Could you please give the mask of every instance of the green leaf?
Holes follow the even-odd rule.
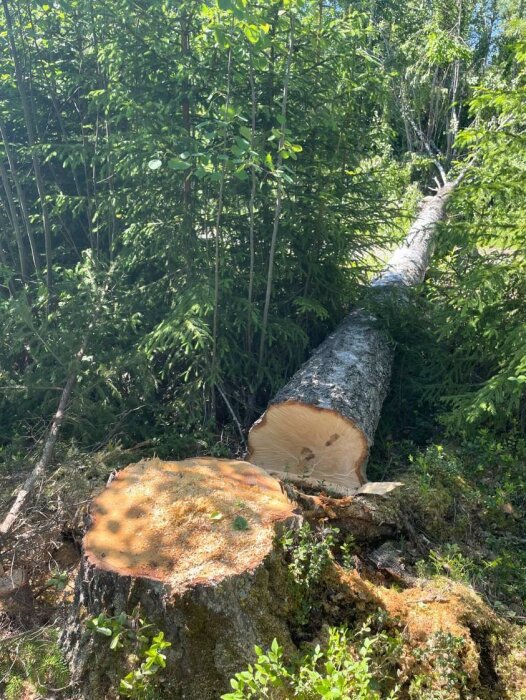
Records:
[[[240,126],[239,131],[242,136],[250,142],[252,139],[252,130],[245,126]]]
[[[167,164],[170,169],[174,170],[178,170],[178,171],[187,169],[191,167],[191,164],[187,162],[175,158],[171,158],[168,162]]]
[[[255,25],[251,24],[244,27],[244,31],[245,35],[249,41],[253,44],[257,43],[260,37],[259,28]]]
[[[248,179],[248,175],[245,170],[244,166],[240,166],[234,173],[234,175],[237,179],[241,181],[245,181]]]
[[[215,28],[214,29],[214,35],[218,44],[221,48],[228,48],[229,46],[230,45],[226,35],[223,30],[217,27]]]
[[[233,525],[233,529],[238,531],[242,531],[250,529],[250,527],[248,521],[242,516],[238,515],[234,518]]]

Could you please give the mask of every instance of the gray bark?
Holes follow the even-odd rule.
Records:
[[[393,347],[391,339],[376,317],[362,309],[352,312],[334,332],[315,350],[310,358],[275,397],[269,405],[295,402],[333,411],[351,421],[364,437],[363,461],[355,467],[359,476],[368,455],[380,417],[382,405],[388,391],[393,357]],[[455,184],[444,186],[434,197],[425,198],[423,207],[403,243],[395,252],[384,270],[372,283],[370,290],[377,296],[379,291],[384,298],[406,299],[404,290],[422,282],[428,265],[437,224],[444,216],[445,204]],[[251,431],[265,430],[265,413],[253,426]],[[255,462],[265,468],[264,462]],[[360,480],[366,480],[363,472]],[[249,449],[252,443],[249,435]]]
[[[379,325],[374,316],[362,310],[358,310],[351,313],[337,329],[315,350],[310,358],[278,393],[270,405],[291,400],[325,409],[330,409],[351,420],[364,434],[368,447],[372,444],[382,405],[388,390],[393,354],[393,347],[388,335]]]
[[[410,287],[417,285],[424,280],[432,250],[432,243],[437,223],[443,218],[446,202],[454,186],[452,183],[443,187],[435,196],[424,199],[424,204],[417,218],[413,224],[404,242],[395,252],[382,272],[372,283],[372,288],[405,286]]]
[[[254,644],[269,646],[275,637],[290,651],[295,650],[286,622],[289,612],[289,597],[286,592],[286,570],[278,553],[274,551],[255,571],[228,578],[216,585],[199,585],[175,597],[164,583],[143,578],[133,578],[97,568],[83,559],[77,581],[75,599],[60,640],[72,672],[75,698],[85,700],[117,699],[119,682],[131,669],[126,650],[109,650],[109,639],[86,630],[86,620],[102,612],[109,616],[125,612],[129,614],[139,605],[142,618],[163,632],[172,646],[166,649],[166,667],[155,679],[158,683],[155,698],[215,700],[230,689],[229,679],[254,659]]]

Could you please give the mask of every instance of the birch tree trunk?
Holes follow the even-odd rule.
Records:
[[[20,63],[9,5],[7,0],[1,0],[5,16],[7,35],[15,72],[16,81],[22,107],[26,129],[29,149],[31,153],[33,168],[42,214],[42,219],[44,234],[46,265],[46,282],[49,295],[52,290],[52,242],[44,179],[42,173],[40,159],[37,152],[37,144],[31,105],[25,89],[25,82]]]
[[[19,178],[17,169],[15,156],[10,146],[6,127],[0,116],[0,132],[12,177],[15,185],[19,202],[23,215],[26,232],[29,240],[34,266],[38,277],[41,271],[41,267],[37,247],[32,228],[30,219],[29,208],[24,191]]]
[[[249,461],[279,476],[303,481],[317,486],[326,485],[342,493],[353,493],[366,481],[365,466],[380,416],[381,408],[389,387],[393,354],[391,339],[374,316],[362,309],[352,312],[336,330],[316,349],[310,358],[275,397],[266,411],[252,427],[249,436]],[[423,281],[428,264],[437,223],[443,218],[446,201],[455,185],[449,183],[434,196],[426,199],[404,242],[394,253],[385,269],[371,285],[371,289],[404,298],[403,290]]]

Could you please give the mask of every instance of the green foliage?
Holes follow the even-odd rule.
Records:
[[[356,548],[356,543],[355,539],[353,535],[348,535],[345,540],[340,546],[340,551],[342,562],[343,568],[350,569],[354,568],[353,559],[353,555]]]
[[[476,571],[476,567],[473,561],[463,555],[457,544],[446,544],[438,550],[430,550],[428,561],[420,560],[416,565],[419,576],[424,577],[429,577],[435,575],[446,575],[452,579],[459,582],[470,583]]]
[[[333,548],[335,544],[335,537],[340,530],[333,527],[321,527],[315,531],[307,521],[296,531],[286,531],[280,541],[284,551],[289,557],[288,571],[290,575],[292,592],[298,606],[297,621],[300,625],[307,623],[315,601],[323,575],[327,567],[333,559]]]
[[[304,523],[297,532],[287,531],[281,541],[283,548],[292,555],[289,569],[295,581],[309,586],[318,582],[326,566],[332,558],[332,548],[334,544],[335,535],[340,531],[336,528],[330,527],[324,527],[318,530],[313,530],[309,523]]]
[[[90,335],[63,436],[76,448],[144,444],[161,456],[240,453],[232,425],[248,426],[274,392],[363,295],[363,286],[403,234],[424,190],[440,170],[471,164],[451,203],[422,299],[405,306],[366,300],[395,339],[397,354],[392,389],[380,434],[378,478],[407,473],[414,517],[431,542],[429,556],[419,564],[420,573],[449,576],[476,585],[505,615],[524,617],[524,432],[526,424],[526,210],[524,202],[525,24],[515,3],[443,0],[373,3],[233,0],[137,3],[130,0],[36,3],[8,0],[0,12],[0,162],[0,398],[2,467],[15,472],[48,424],[83,337]],[[379,633],[360,635],[332,628],[328,641],[289,669],[276,642],[251,670],[237,676],[234,697],[341,697],[396,697],[390,648],[397,645]],[[300,627],[314,619],[324,574],[336,554],[346,568],[352,568],[355,542],[336,543],[337,529],[305,527],[282,538]],[[154,698],[169,642],[137,618],[98,616],[87,627],[116,654],[132,649],[133,668],[120,684],[123,695]],[[6,672],[6,698],[67,683],[53,640],[21,641]],[[412,681],[412,697],[447,698],[455,678],[462,691],[461,644],[455,637],[436,636],[419,660],[428,670]],[[462,445],[424,449],[394,441],[401,437],[427,443],[443,425]],[[67,579],[57,570],[46,585],[62,590]],[[237,515],[231,527],[245,531],[248,521]]]
[[[147,638],[143,633],[145,629],[152,625],[144,625],[143,621],[140,621],[140,626],[137,630],[129,624],[129,618],[126,613],[122,612],[115,616],[109,617],[103,613],[86,621],[86,628],[91,632],[110,638],[110,649],[115,650],[123,647],[123,640],[126,639],[133,641],[147,642]]]
[[[524,429],[526,370],[526,345],[524,305],[526,272],[526,211],[523,194],[524,177],[523,132],[526,124],[524,30],[503,38],[502,54],[506,57],[504,65],[495,65],[483,84],[478,87],[470,104],[472,125],[459,134],[458,142],[470,152],[476,163],[469,171],[451,206],[454,217],[444,232],[441,261],[434,272],[428,292],[434,308],[435,337],[442,347],[442,395],[449,410],[444,416],[445,424],[458,434],[483,425],[499,430]]]
[[[35,236],[37,264],[45,250],[41,197],[33,178],[26,120],[16,78],[13,53],[6,41],[0,50],[0,66],[3,83],[0,113],[13,166],[6,161],[17,217],[10,216],[5,192],[0,186],[1,325],[6,331],[0,347],[3,441],[34,434],[51,413],[83,332],[93,322],[88,358],[82,368],[68,434],[86,446],[117,436],[130,444],[154,437],[160,452],[183,455],[195,452],[201,439],[208,450],[218,426],[232,420],[231,407],[244,424],[350,308],[369,272],[368,253],[383,244],[409,175],[391,162],[390,132],[383,115],[387,92],[387,77],[378,69],[381,41],[369,12],[342,4],[319,7],[317,2],[290,2],[284,12],[278,2],[165,3],[155,0],[145,9],[130,1],[78,3],[31,7],[17,1],[13,5],[14,40],[25,85],[29,89],[47,207],[54,286],[52,299],[31,262],[25,223]],[[111,262],[113,273],[107,303],[96,321],[92,317],[95,298],[82,290],[90,274],[102,281]],[[268,320],[263,319],[270,266],[272,274]],[[29,282],[24,283],[19,257],[26,252]],[[24,239],[20,252],[14,245],[16,221]],[[259,363],[254,350],[264,337],[264,361]],[[271,260],[270,245],[277,225],[276,249]],[[287,104],[281,104],[288,69]],[[0,29],[7,32],[5,16],[0,13]],[[282,193],[280,211],[275,215],[278,191]]]
[[[117,437],[131,443],[154,439],[159,453],[182,455],[214,447],[218,427],[231,421],[234,412],[244,426],[361,296],[361,287],[378,264],[375,254],[398,239],[417,200],[416,179],[427,184],[439,161],[447,168],[455,156],[454,137],[462,129],[455,148],[477,153],[478,162],[460,191],[453,236],[461,244],[436,272],[428,293],[438,310],[428,324],[443,349],[435,364],[452,363],[427,391],[453,408],[447,424],[507,420],[508,408],[520,417],[525,379],[523,321],[517,301],[522,296],[521,132],[523,116],[524,28],[511,7],[502,8],[502,32],[492,2],[422,2],[367,4],[300,2],[189,2],[173,5],[154,0],[146,12],[131,1],[54,4],[35,7],[14,0],[11,37],[5,12],[0,15],[0,28],[7,38],[0,49],[2,146],[7,175],[0,190],[0,324],[5,333],[0,344],[2,440],[33,442],[51,414],[84,330],[94,325],[67,435],[87,446]],[[504,264],[470,258],[490,208],[493,219],[489,238],[509,241],[514,253]],[[109,265],[113,273],[107,301],[95,320],[93,309]],[[51,258],[54,288],[47,291],[41,264]],[[32,155],[40,162],[42,182],[37,184]],[[24,108],[24,90],[32,103],[30,117]],[[471,90],[471,113],[463,106]],[[430,336],[421,339],[429,354]]]
[[[459,147],[482,152],[481,165],[463,187],[478,186],[464,219],[470,227],[478,215],[481,196],[489,205],[493,180],[508,182],[507,167],[513,171],[514,191],[497,195],[518,202],[522,83],[520,26],[512,22],[497,46],[487,22],[494,9],[485,3],[441,1],[356,6],[345,3],[292,2],[282,11],[278,3],[150,3],[146,12],[130,1],[78,3],[31,7],[17,1],[13,4],[14,43],[25,64],[19,67],[30,92],[49,221],[54,288],[50,301],[41,275],[31,269],[30,232],[36,240],[36,260],[42,262],[45,245],[41,197],[33,177],[26,122],[10,44],[4,41],[0,54],[3,82],[0,115],[6,136],[3,146],[15,211],[10,211],[6,188],[0,188],[0,273],[4,286],[0,301],[0,378],[4,441],[32,442],[49,418],[84,330],[94,325],[67,434],[85,446],[116,438],[130,444],[152,439],[159,454],[183,455],[216,448],[217,428],[237,417],[247,426],[266,401],[361,296],[361,287],[378,264],[375,254],[399,239],[420,194],[414,178],[425,183],[436,169],[431,152],[443,150],[445,164],[453,159],[453,137],[468,119],[463,103],[475,79],[491,62],[487,88],[477,89],[471,106],[475,121],[458,140]],[[442,364],[455,344],[457,365],[430,390],[463,412],[466,394],[481,389],[468,420],[497,413],[508,402],[519,413],[524,374],[520,312],[512,301],[519,297],[521,268],[501,281],[508,289],[506,306],[484,282],[477,262],[450,304],[445,304],[442,284],[450,286],[450,269],[429,294],[443,314],[430,320],[432,331],[441,334]],[[93,307],[110,263],[113,273],[107,303],[94,321]],[[475,295],[465,293],[467,283],[480,286],[485,317],[475,330],[467,321],[480,313]],[[483,347],[483,368],[474,359],[474,347]],[[15,247],[15,230],[22,230],[23,247]],[[507,128],[499,131],[492,122],[496,113]],[[456,262],[465,268],[464,244]],[[513,91],[501,88],[512,74]],[[19,259],[26,256],[26,284]],[[255,351],[263,337],[262,362]],[[502,285],[492,266],[493,286]],[[268,320],[263,312],[269,292]],[[276,247],[270,254],[275,226]]]
[[[429,33],[427,40],[427,44],[425,56],[431,64],[438,66],[448,65],[457,60],[468,61],[471,56],[471,52],[468,46],[458,37],[453,37],[439,27]]]
[[[232,525],[233,529],[236,530],[241,531],[248,530],[250,526],[249,525],[248,521],[242,516],[241,515],[237,515],[234,519]]]
[[[67,585],[69,579],[69,575],[67,571],[61,571],[57,569],[52,574],[48,580],[47,579],[46,584],[52,587],[58,591],[62,591]]]
[[[57,643],[58,630],[51,628],[43,628],[36,632],[28,633],[12,640],[0,643],[0,672],[1,676],[0,689],[5,700],[22,700],[30,694],[36,693],[43,697],[49,697],[57,689],[66,689],[69,684],[69,672]]]
[[[523,545],[522,523],[526,513],[526,476],[524,470],[526,444],[523,438],[512,435],[501,441],[487,431],[480,430],[477,436],[458,444],[434,445],[422,450],[412,444],[402,444],[391,454],[390,477],[401,480],[405,485],[399,496],[401,508],[409,507],[411,519],[430,543],[428,556],[417,563],[417,572],[421,577],[444,576],[473,585],[500,614],[512,619],[524,616],[526,608],[526,558]]]
[[[150,646],[144,650],[143,655],[145,660],[141,662],[140,667],[130,672],[120,681],[119,690],[120,694],[125,697],[141,699],[155,696],[153,694],[155,692],[152,688],[152,677],[161,669],[166,667],[166,656],[162,651],[171,646],[171,643],[164,640],[164,632],[160,632],[152,638]]]
[[[274,699],[295,697],[305,700],[320,698],[336,700],[395,700],[398,696],[398,688],[389,687],[401,647],[400,639],[382,632],[368,636],[370,629],[366,626],[353,636],[346,628],[329,628],[327,642],[324,650],[319,644],[290,668],[285,664],[283,649],[275,639],[266,654],[259,646],[255,648],[257,661],[246,670],[237,674],[231,682],[234,692],[223,695],[223,700],[242,700],[252,698],[265,698]]]
[[[423,648],[415,650],[415,659],[423,668],[423,672],[416,675],[411,681],[408,692],[410,700],[457,700],[457,698],[468,697],[467,676],[463,668],[462,656],[466,643],[463,638],[444,632],[437,632],[430,636]]]
[[[134,667],[120,680],[119,687],[120,695],[138,700],[150,700],[156,697],[157,687],[159,682],[158,673],[166,667],[166,655],[162,652],[171,646],[171,642],[165,641],[164,632],[152,630],[153,625],[145,622],[138,614],[137,610],[130,616],[123,612],[111,617],[102,613],[86,622],[86,626],[89,631],[107,638],[109,642],[109,647],[112,651],[123,650],[128,654],[128,660],[134,662]]]

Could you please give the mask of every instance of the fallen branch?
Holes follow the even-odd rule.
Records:
[[[87,334],[81,346],[75,357],[72,369],[62,392],[58,407],[48,432],[41,457],[21,488],[11,508],[0,526],[0,536],[4,536],[9,533],[35,486],[44,474],[52,458],[56,442],[65,417],[65,413],[77,378],[79,365],[85,353],[86,344],[88,339]]]
[[[111,269],[107,276],[107,280],[92,318],[80,347],[74,357],[71,369],[66,383],[63,389],[57,409],[48,431],[41,457],[30,474],[25,481],[16,498],[11,508],[0,525],[0,540],[9,533],[26,503],[35,486],[44,475],[53,455],[56,442],[65,418],[66,412],[78,375],[80,364],[85,354],[90,335],[93,329],[110,283]]]

